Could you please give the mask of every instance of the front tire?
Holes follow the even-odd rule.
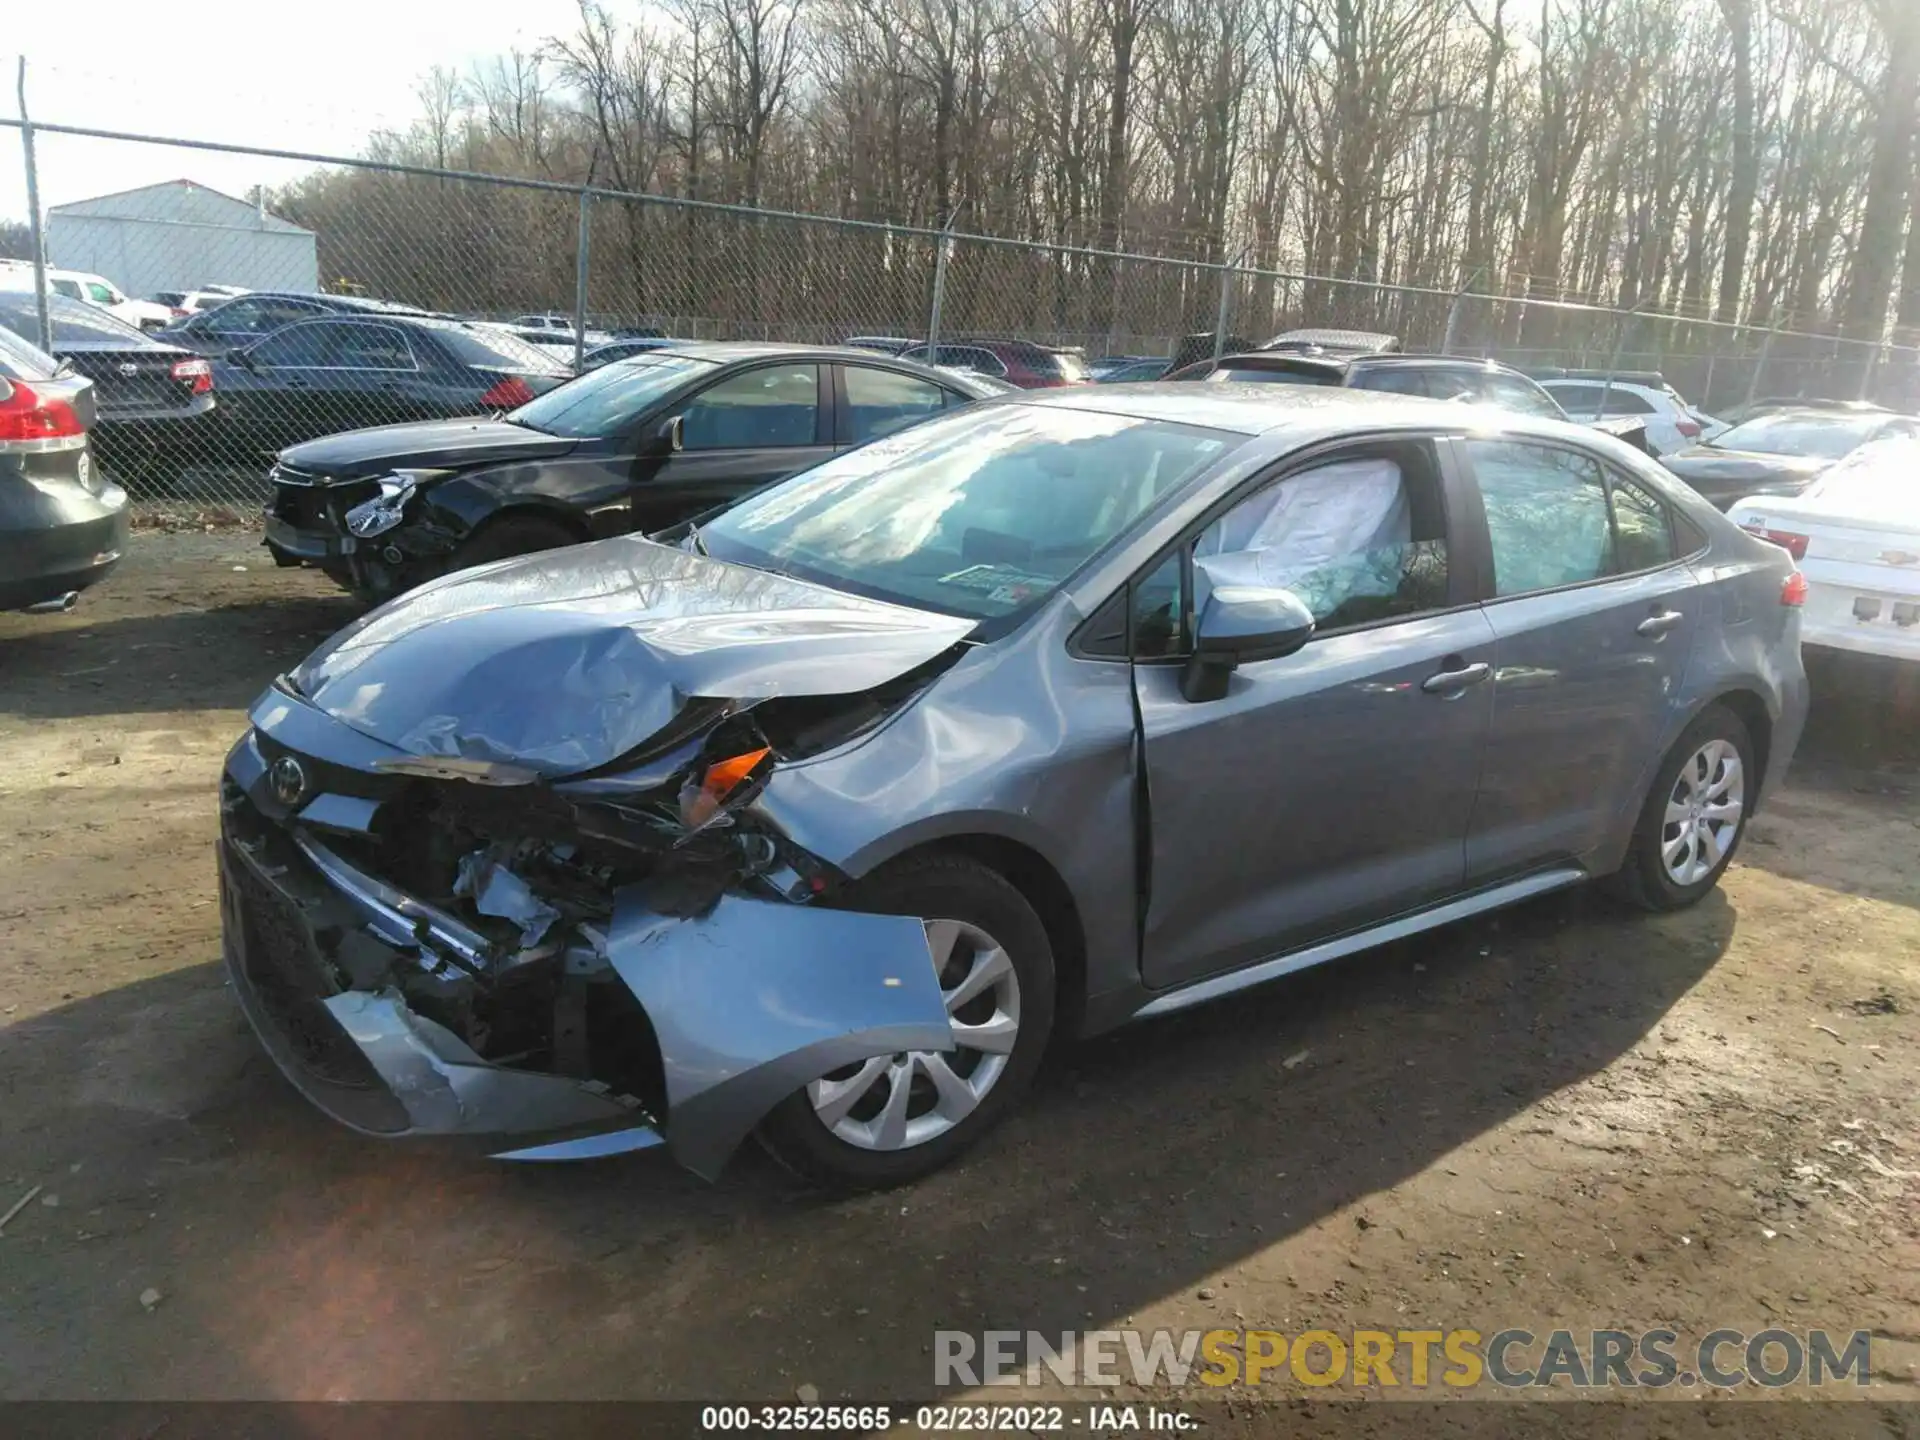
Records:
[[[451,572],[498,560],[579,543],[581,537],[568,525],[547,516],[509,514],[493,520],[457,548],[449,559],[446,569]]]
[[[909,859],[876,872],[848,890],[842,908],[923,918],[957,1041],[956,1050],[885,1055],[832,1072],[777,1105],[760,1127],[761,1143],[786,1167],[810,1183],[837,1190],[878,1190],[917,1180],[950,1162],[1000,1121],[1030,1085],[1049,1038],[1055,1010],[1055,971],[1047,930],[1019,890],[991,868],[962,856],[940,855]]]
[[[1689,725],[1661,765],[1644,806],[1615,886],[1624,899],[1651,912],[1669,912],[1692,906],[1716,886],[1744,834],[1748,808],[1758,784],[1752,740],[1743,722],[1729,709],[1717,704],[1709,706]]]

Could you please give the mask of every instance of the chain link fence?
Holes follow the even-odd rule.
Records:
[[[833,343],[863,335],[942,344],[1015,339],[1080,351],[1089,362],[1120,356],[1195,358],[1307,327],[1391,333],[1407,349],[1493,357],[1535,372],[1550,367],[1658,372],[1708,410],[1763,396],[1870,397],[1905,409],[1920,405],[1920,350],[1553,300],[1499,296],[1259,269],[1234,262],[1154,256],[758,210],[540,181],[1,120],[21,133],[31,173],[35,134],[62,135],[62,193],[79,188],[71,171],[112,147],[165,145],[312,163],[307,177],[267,195],[228,196],[183,180],[51,207],[44,224],[52,349],[96,379],[101,456],[149,511],[255,513],[273,452],[304,439],[396,420],[490,413],[557,384],[598,361],[597,348],[663,338]],[[32,338],[39,322],[32,265],[0,260],[0,321]],[[146,350],[102,306],[175,352]]]

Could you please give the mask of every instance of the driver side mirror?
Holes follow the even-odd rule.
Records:
[[[230,364],[250,370],[255,370],[259,368],[245,347],[235,347],[226,352],[225,358]]]
[[[1316,625],[1310,609],[1292,591],[1274,587],[1226,585],[1211,591],[1197,621],[1194,651],[1182,673],[1181,688],[1184,699],[1198,703],[1224,698],[1230,674],[1240,663],[1285,657],[1301,649],[1312,637]]]
[[[663,423],[657,433],[657,439],[665,450],[674,453],[684,450],[684,416],[675,415]]]

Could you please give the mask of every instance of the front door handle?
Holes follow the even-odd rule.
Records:
[[[1643,636],[1656,639],[1662,637],[1680,623],[1684,617],[1681,611],[1667,610],[1647,616],[1636,627],[1637,633]]]
[[[1441,671],[1423,680],[1421,688],[1425,693],[1447,695],[1456,694],[1489,678],[1492,672],[1491,666],[1483,661],[1460,667]]]

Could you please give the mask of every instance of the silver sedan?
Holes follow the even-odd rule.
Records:
[[[710,1177],[750,1132],[803,1176],[841,1187],[895,1185],[947,1162],[1017,1103],[1050,1040],[1162,1015],[1457,919],[1597,879],[1652,910],[1692,905],[1714,886],[1794,749],[1807,707],[1797,610],[1806,589],[1787,552],[1742,532],[1644,456],[1594,431],[1548,420],[1352,390],[1168,385],[1026,393],[969,407],[828,460],[663,543],[631,536],[502,562],[439,580],[358,620],[263,694],[226,767],[220,852],[226,951],[239,998],[280,1068],[327,1113],[371,1135],[453,1137],[509,1159],[570,1159],[658,1145]]]

